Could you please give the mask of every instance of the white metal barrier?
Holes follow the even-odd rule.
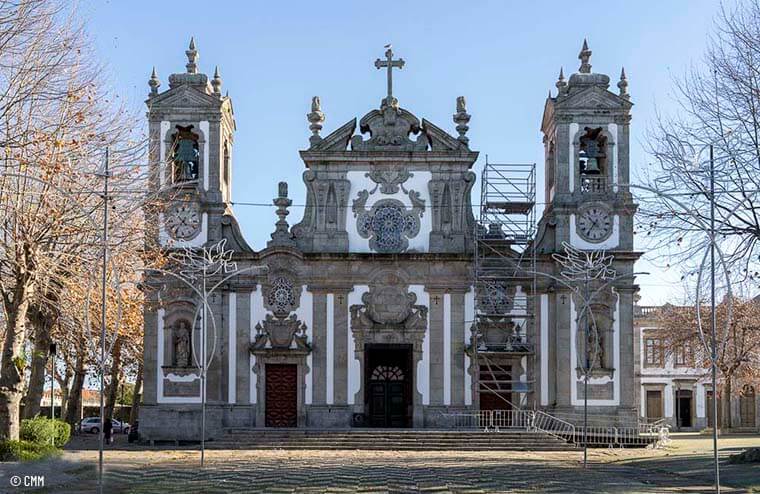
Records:
[[[530,431],[533,421],[533,412],[529,410],[512,409],[514,410],[493,410],[472,412],[444,413],[443,415],[449,418],[453,423],[454,428],[461,429],[474,429],[487,431],[514,430],[521,430]]]
[[[528,432],[542,432],[582,447],[585,441],[588,445],[612,447],[639,446],[655,443],[666,444],[669,440],[669,429],[664,420],[647,424],[641,423],[634,427],[598,426],[594,425],[583,428],[539,410],[511,409],[513,410],[495,410],[468,412],[443,413],[453,428],[479,430],[490,432],[498,432],[504,430],[520,430]]]

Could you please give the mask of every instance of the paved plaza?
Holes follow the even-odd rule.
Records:
[[[211,450],[206,452],[206,468],[200,470],[198,450],[190,447],[170,449],[148,449],[119,442],[106,452],[107,470],[105,492],[117,494],[178,493],[187,494],[196,493],[405,492],[491,493],[495,492],[614,493],[709,492],[711,483],[710,438],[691,434],[676,437],[668,448],[657,450],[591,450],[589,470],[581,469],[582,452],[444,452],[344,451],[243,451]],[[41,463],[0,465],[0,492],[71,493],[96,493],[97,444],[93,437],[76,438],[61,458]],[[724,492],[760,492],[760,465],[729,465],[725,460],[730,454],[751,445],[760,446],[760,436],[734,436],[721,439]],[[9,479],[14,475],[45,475],[45,488],[11,488]]]

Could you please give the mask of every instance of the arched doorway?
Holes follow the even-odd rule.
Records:
[[[371,345],[368,349],[367,356],[368,360],[366,382],[366,392],[367,416],[371,427],[408,427],[411,422],[412,399],[411,394],[412,379],[411,372],[411,349],[409,345]]]

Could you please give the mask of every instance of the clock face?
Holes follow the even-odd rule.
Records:
[[[185,240],[191,238],[197,233],[200,223],[200,213],[196,206],[188,204],[179,204],[171,208],[167,213],[166,228],[171,237],[177,240]]]
[[[578,220],[578,231],[581,236],[592,242],[598,242],[607,238],[612,233],[612,219],[608,210],[600,206],[591,206],[581,211]]]

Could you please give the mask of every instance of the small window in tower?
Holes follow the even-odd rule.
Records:
[[[192,125],[185,127],[177,126],[177,131],[173,137],[172,155],[173,171],[173,179],[174,183],[197,180],[199,171],[199,153],[198,136],[192,132]]]
[[[224,144],[223,155],[223,182],[226,188],[229,188],[231,171],[229,143],[226,140]]]
[[[603,133],[601,127],[593,128],[586,127],[584,135],[580,138],[579,161],[579,170],[582,175],[603,175],[606,164],[606,138]]]
[[[546,153],[545,174],[547,186],[547,192],[548,200],[551,201],[553,196],[555,183],[555,145],[554,141],[550,141],[546,149]]]

